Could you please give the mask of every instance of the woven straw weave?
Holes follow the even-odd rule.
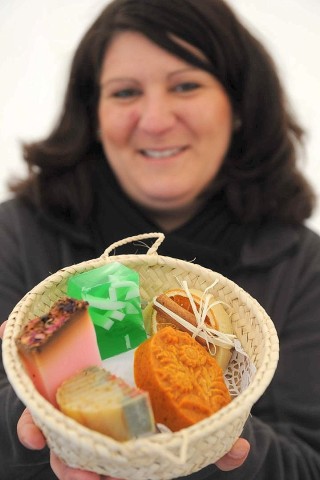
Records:
[[[157,249],[164,238],[163,234],[153,233],[128,238],[110,246],[100,258],[67,267],[50,276],[35,287],[17,304],[9,318],[3,342],[3,360],[8,377],[19,398],[30,410],[37,424],[43,431],[51,449],[69,465],[124,479],[137,480],[166,480],[190,474],[216,461],[228,451],[241,433],[252,406],[263,393],[272,379],[278,360],[278,339],[273,323],[259,304],[241,288],[225,277],[195,264],[156,254]],[[186,280],[189,287],[203,290],[219,279],[213,293],[232,307],[232,322],[235,333],[256,369],[256,373],[245,391],[217,413],[193,426],[174,433],[162,433],[121,443],[84,427],[64,415],[45,400],[35,389],[20,361],[14,340],[29,319],[47,312],[53,302],[66,293],[67,280],[71,276],[114,261],[118,261],[140,273],[141,295],[143,299],[148,300],[167,289],[179,286],[179,281]],[[158,238],[145,255],[108,255],[117,247],[130,242],[144,240],[148,238]]]

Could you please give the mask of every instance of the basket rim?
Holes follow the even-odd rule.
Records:
[[[62,426],[75,434],[78,438],[85,439],[101,447],[116,451],[123,455],[128,448],[133,448],[137,450],[146,446],[151,449],[156,449],[159,455],[159,445],[168,449],[185,441],[185,431],[188,431],[188,438],[196,439],[203,431],[204,424],[213,432],[219,429],[222,422],[226,419],[230,422],[245,410],[249,411],[271,382],[278,362],[279,354],[279,342],[275,327],[271,319],[260,304],[248,293],[231,280],[219,273],[197,264],[167,256],[146,253],[148,254],[132,254],[104,256],[78,263],[61,269],[45,278],[27,293],[14,308],[8,318],[2,345],[4,367],[10,382],[19,398],[30,410],[36,419],[41,413],[46,415],[46,424],[50,424],[51,431],[58,432]],[[63,282],[73,275],[117,261],[121,263],[142,261],[149,265],[156,265],[175,264],[197,273],[201,272],[205,276],[217,278],[230,285],[237,288],[240,300],[245,304],[250,303],[250,308],[258,318],[263,317],[264,332],[266,343],[262,362],[249,386],[236,398],[229,404],[213,415],[183,430],[133,439],[126,442],[118,442],[111,438],[87,428],[62,413],[41,396],[24,370],[21,362],[17,360],[18,353],[15,343],[15,338],[19,332],[16,322],[23,314],[21,307],[31,305],[35,297],[43,294],[47,289]],[[181,461],[180,456],[177,461]]]

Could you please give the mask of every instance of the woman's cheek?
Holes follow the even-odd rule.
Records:
[[[133,133],[138,123],[138,114],[135,110],[131,109],[113,109],[101,108],[99,111],[99,119],[100,129],[102,134],[105,141],[110,141],[116,143],[121,143],[126,141],[129,136]]]

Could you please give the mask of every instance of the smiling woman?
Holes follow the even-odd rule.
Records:
[[[0,312],[4,319],[23,296],[52,271],[102,255],[107,246],[124,238],[157,231],[166,231],[166,243],[159,248],[160,254],[197,263],[228,277],[257,299],[271,317],[278,331],[281,348],[279,366],[270,386],[254,407],[242,433],[243,438],[237,441],[231,451],[216,463],[186,478],[201,480],[226,478],[222,470],[229,470],[228,479],[265,480],[272,477],[278,480],[320,480],[320,386],[316,367],[320,362],[320,238],[304,225],[314,210],[314,193],[298,166],[303,131],[289,104],[273,60],[262,44],[243,24],[223,0],[113,0],[107,5],[82,38],[73,58],[63,108],[55,126],[45,139],[23,145],[23,154],[28,173],[25,179],[15,182],[11,191],[14,198],[0,205]],[[23,409],[1,367],[0,372],[0,404],[4,407],[0,419],[0,477],[4,480],[31,478],[97,480],[96,473],[75,470],[65,465],[46,448],[31,452],[22,446],[13,433]],[[18,436],[23,444],[36,449],[43,447],[44,439],[27,412],[18,422]],[[145,253],[145,246],[137,245],[134,253]],[[127,244],[122,251],[132,253]]]
[[[98,113],[100,137],[108,161],[119,183],[130,198],[148,211],[165,231],[184,224],[207,200],[205,192],[218,172],[229,147],[232,131],[232,105],[223,87],[210,73],[192,65],[162,49],[139,33],[126,32],[117,35],[109,46],[102,67],[100,83],[102,87],[98,107]],[[163,213],[169,210],[170,214],[168,222]],[[184,47],[191,50],[188,44]]]
[[[30,0],[27,6],[20,6],[17,1],[2,0],[0,10],[2,41],[0,47],[2,88],[0,92],[0,102],[2,106],[0,113],[0,138],[2,165],[0,173],[0,200],[8,197],[7,180],[12,174],[21,176],[26,169],[21,157],[20,141],[24,139],[37,139],[47,134],[58,114],[68,68],[69,60],[83,31],[108,0],[95,0],[93,5],[91,0],[69,0],[67,5],[63,0],[48,0],[45,7],[40,0]],[[303,167],[305,173],[319,194],[320,180],[317,163],[319,152],[319,137],[317,133],[319,121],[319,64],[313,60],[313,46],[319,43],[319,31],[317,23],[320,12],[320,3],[315,0],[307,0],[301,4],[300,0],[285,1],[280,4],[275,0],[270,0],[267,4],[262,0],[227,0],[241,15],[243,19],[268,46],[275,57],[294,103],[294,107],[307,131]],[[316,230],[320,230],[319,208],[314,212],[308,221]],[[11,28],[12,24],[17,26],[15,35]],[[10,45],[10,56],[7,50],[8,41]],[[30,111],[34,113],[30,123]],[[38,21],[34,22],[35,11]],[[69,18],[73,19],[70,26]],[[29,27],[32,22],[32,32]]]

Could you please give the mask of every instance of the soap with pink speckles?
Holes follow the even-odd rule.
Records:
[[[84,368],[102,364],[93,324],[87,310],[88,305],[87,301],[77,300],[67,296],[56,301],[47,314],[34,318],[28,322],[16,341],[19,353],[26,370],[40,394],[56,407],[56,390],[62,382]]]

